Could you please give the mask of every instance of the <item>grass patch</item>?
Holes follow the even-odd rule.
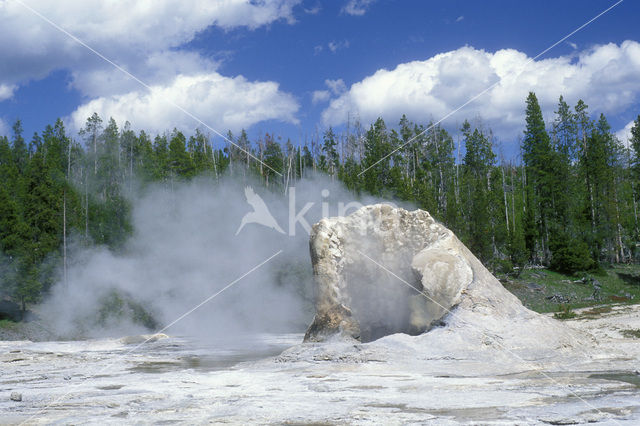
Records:
[[[582,318],[591,319],[600,317],[603,314],[608,313],[612,311],[612,307],[609,305],[605,305],[603,306],[598,306],[584,311],[580,313],[580,317]]]
[[[626,338],[631,338],[640,339],[640,329],[627,329],[625,330],[621,330],[620,333]]]
[[[0,329],[9,329],[13,328],[16,324],[16,323],[10,320],[6,319],[2,319],[1,321],[0,319]]]
[[[567,275],[545,269],[524,269],[518,278],[503,274],[498,275],[505,288],[519,298],[526,307],[540,313],[558,312],[560,305],[569,305],[573,309],[592,307],[608,304],[627,304],[640,303],[640,285],[635,281],[635,277],[640,277],[640,265],[615,265],[593,274],[587,274]],[[595,316],[606,312],[594,311],[588,315]]]
[[[577,314],[567,305],[563,305],[560,310],[561,311],[557,312],[553,315],[555,319],[564,320],[574,318],[575,318]]]

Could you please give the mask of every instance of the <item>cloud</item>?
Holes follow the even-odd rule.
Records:
[[[187,51],[161,51],[152,53],[136,62],[132,61],[125,69],[148,85],[156,85],[169,84],[178,75],[191,75],[215,72],[219,64],[203,57],[196,53]],[[140,83],[114,67],[110,66],[86,70],[72,70],[72,81],[70,85],[81,92],[96,97],[110,96],[126,93],[142,89]]]
[[[331,97],[331,95],[339,95],[343,93],[347,90],[345,83],[342,79],[331,80],[331,79],[325,80],[325,86],[330,90],[317,90],[312,93],[312,102],[315,104],[328,101]]]
[[[444,123],[450,125],[478,115],[502,138],[517,138],[521,133],[524,120],[524,102],[529,91],[536,92],[547,120],[551,118],[561,93],[569,103],[574,104],[581,98],[591,106],[591,112],[617,113],[627,109],[640,100],[640,43],[633,41],[626,41],[619,45],[614,44],[600,45],[582,52],[577,56],[564,56],[529,62],[530,58],[524,53],[511,49],[500,50],[493,53],[467,46],[434,56],[426,60],[404,63],[391,70],[382,69],[354,84],[344,93],[333,98],[321,117],[326,125],[335,125],[343,123],[349,112],[358,113],[364,121],[372,121],[381,116],[389,120],[397,120],[403,113],[416,121],[437,120],[454,110],[494,84],[488,91]]]
[[[635,124],[635,120],[633,120],[628,123],[623,128],[616,132],[616,135],[619,140],[626,146],[628,142],[631,137],[631,130]]]
[[[291,123],[297,123],[296,114],[300,107],[294,97],[279,90],[278,84],[274,82],[252,82],[241,76],[233,78],[223,76],[215,72],[190,75],[178,75],[170,84],[153,86],[150,90],[138,90],[120,95],[100,97],[78,107],[67,121],[77,130],[83,127],[88,117],[96,112],[104,119],[112,117],[121,125],[128,119],[134,128],[160,133],[175,126],[180,130],[189,131],[201,126],[192,118],[174,106],[178,105],[203,121],[208,125],[221,132],[228,130],[237,131],[264,120],[278,120]]]
[[[343,40],[345,41],[332,41],[328,43],[328,47],[331,52],[334,53],[339,50],[349,48],[350,44],[348,40]]]
[[[326,81],[325,79],[325,84],[331,91],[334,95],[337,95],[342,93],[346,91],[346,86],[343,80],[342,79],[338,79],[334,80],[327,79]]]
[[[319,13],[322,9],[322,7],[320,3],[316,3],[313,7],[303,9],[306,14],[315,15]]]
[[[460,22],[464,20],[464,16],[462,15],[460,16],[458,16],[455,21],[456,22]]]
[[[13,95],[13,94],[17,87],[16,85],[8,85],[0,84],[0,101],[7,100],[5,99],[10,99]]]
[[[331,93],[327,90],[317,90],[312,93],[312,100],[313,104],[315,104],[328,101],[331,97]]]
[[[228,30],[239,27],[254,29],[281,20],[291,23],[295,21],[293,9],[301,0],[263,0],[259,1],[231,0],[214,2],[203,0],[166,0],[131,2],[105,2],[97,0],[76,1],[70,0],[49,1],[45,0],[31,0],[28,5],[102,54],[128,69],[140,71],[140,58],[165,55],[190,41],[201,31],[212,25]],[[11,87],[29,80],[44,78],[54,69],[71,69],[76,77],[93,72],[104,73],[110,66],[83,47],[17,2],[0,0],[0,58],[0,85]],[[77,85],[85,95],[95,96],[95,84],[86,85],[80,81]],[[149,77],[144,72],[141,78],[153,78],[155,70],[151,70]]]
[[[354,16],[361,16],[365,14],[370,5],[376,1],[374,0],[349,0],[343,7],[340,12]]]
[[[350,46],[350,42],[348,40],[338,41],[333,40],[327,44],[327,48],[331,53],[335,53],[339,50],[348,48]],[[323,52],[325,48],[323,45],[315,45],[314,48],[314,55],[317,55]]]

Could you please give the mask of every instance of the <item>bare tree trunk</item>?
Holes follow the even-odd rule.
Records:
[[[64,284],[66,287],[68,282],[67,269],[67,230],[66,207],[66,187],[63,193],[63,274]],[[71,142],[69,142],[67,156],[67,174],[66,179],[68,184],[70,179],[71,155]]]
[[[637,205],[636,200],[635,191],[633,183],[631,184],[632,190],[632,196],[634,211],[635,234],[637,237],[638,233],[638,222]]]
[[[214,173],[216,180],[218,180],[218,176],[217,165],[216,159],[215,150],[213,146],[213,141],[211,144],[211,148],[212,160],[214,169]]]
[[[288,164],[286,178],[285,186],[284,191],[285,196],[287,195],[289,184],[291,172],[292,164],[292,160],[291,155],[289,152],[287,159]]]
[[[95,129],[93,132],[93,136],[94,156],[94,175],[97,175],[97,132]]]
[[[504,170],[504,166],[505,165],[501,164],[502,180],[503,193],[505,208],[505,217],[507,233],[509,232],[509,224],[508,205],[506,191],[506,187]]]
[[[258,144],[259,148],[260,162],[260,173],[262,177],[264,175],[263,164],[264,164],[263,159],[264,152],[263,145],[261,141],[259,141]],[[267,187],[268,185],[268,175],[267,177]]]
[[[303,176],[303,163],[302,152],[301,148],[298,148],[299,166],[299,173],[301,179]]]
[[[459,176],[460,154],[460,137],[458,136],[457,158],[456,165],[456,201],[459,205],[460,203],[460,181]]]
[[[88,196],[88,173],[85,173],[85,227],[85,242],[88,242],[89,226],[89,213],[88,209],[89,205]]]
[[[67,231],[66,208],[66,188],[63,194],[63,277],[65,288],[68,284],[67,265]]]
[[[617,186],[614,179],[613,191],[614,193],[614,201],[616,212],[616,252],[615,257],[616,263],[620,263],[621,259],[624,260],[624,253],[622,240],[621,233],[622,235],[621,228],[622,228],[620,218],[619,204],[617,194]]]
[[[439,144],[438,142],[439,134],[434,137],[436,150],[436,154],[438,161],[439,178],[438,191],[438,200],[439,208],[441,215],[446,209],[446,204],[444,194],[444,180],[443,176],[442,167],[439,155]]]
[[[515,216],[515,191],[514,180],[513,178],[515,173],[515,169],[511,168],[511,188],[512,208],[512,230],[515,234],[516,221]]]
[[[522,166],[522,189],[523,207],[523,213],[526,213],[526,167]]]
[[[130,165],[129,186],[130,194],[132,191],[133,169],[133,140],[131,140],[130,143]]]

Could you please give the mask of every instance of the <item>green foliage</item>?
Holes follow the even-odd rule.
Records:
[[[0,329],[11,329],[15,327],[16,325],[16,323],[10,320],[6,319],[2,319],[1,321],[0,319]]]
[[[634,339],[640,339],[640,329],[622,329],[624,330],[620,330],[620,332],[625,338]]]
[[[509,243],[507,247],[508,254],[512,264],[517,272],[518,277],[519,276],[526,264],[529,258],[529,253],[526,247],[525,241],[522,228],[518,227],[516,230],[511,232],[509,238]]]
[[[558,188],[557,183],[558,158],[557,153],[552,147],[550,138],[546,130],[541,109],[535,94],[530,92],[526,101],[526,125],[522,147],[522,153],[526,176],[526,187],[528,216],[525,221],[525,240],[533,260],[548,261],[548,237],[554,221],[554,197]],[[538,250],[541,250],[541,256],[537,256]]]
[[[501,259],[495,258],[490,263],[490,268],[494,273],[509,274],[514,271],[514,264],[508,259]]]
[[[107,293],[100,301],[100,306],[97,313],[97,317],[95,320],[98,325],[105,326],[112,322],[118,322],[123,320],[132,322],[143,326],[150,330],[155,330],[159,327],[157,322],[151,313],[144,309],[142,305],[127,295],[114,290]]]
[[[326,166],[324,169],[329,175],[334,176],[339,168],[339,158],[338,153],[336,148],[337,144],[336,137],[331,127],[324,133],[324,142],[322,148],[323,155],[322,159],[326,161]]]
[[[190,178],[194,176],[195,169],[191,158],[186,149],[186,139],[184,135],[176,129],[174,129],[169,145],[168,164],[169,170],[172,177],[183,178]]]
[[[490,142],[486,136],[478,129],[472,131],[469,122],[465,121],[461,130],[465,141],[466,153],[464,159],[463,192],[466,203],[467,221],[469,225],[466,234],[465,242],[481,261],[487,262],[492,258],[491,231],[491,218],[489,173],[495,159]]]
[[[569,305],[564,304],[559,306],[558,312],[553,315],[555,319],[563,320],[575,318],[577,315],[570,307]]]
[[[585,242],[577,240],[558,239],[552,243],[551,249],[553,253],[551,261],[551,269],[562,273],[571,274],[581,271],[591,271],[597,266],[591,256],[589,248]]]

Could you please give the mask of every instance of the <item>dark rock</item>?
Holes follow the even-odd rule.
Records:
[[[536,283],[530,282],[529,282],[525,284],[528,289],[534,291],[542,291],[544,290],[544,286],[541,285]]]
[[[13,401],[19,402],[22,401],[22,394],[17,392],[12,392],[10,396],[10,399]]]
[[[571,300],[568,297],[562,294],[558,293],[548,296],[547,295],[546,299],[552,302],[557,303],[567,303]]]

